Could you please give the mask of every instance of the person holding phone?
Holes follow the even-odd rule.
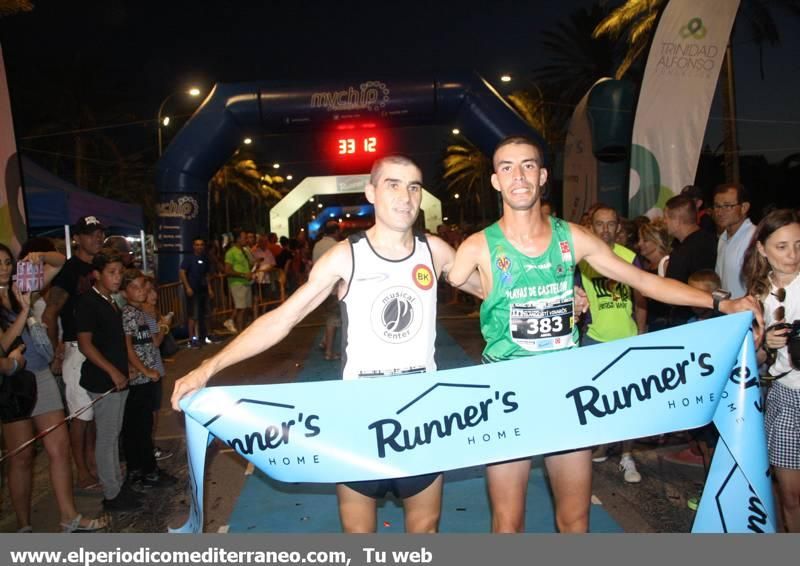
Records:
[[[37,398],[31,416],[2,423],[2,429],[7,449],[11,451],[31,439],[35,434],[63,421],[65,416],[59,390],[49,366],[52,360],[52,350],[45,352],[29,332],[28,323],[31,306],[31,293],[21,293],[13,282],[16,269],[13,254],[7,246],[0,244],[0,350],[10,352],[11,372],[3,379],[11,379],[24,366],[36,376]],[[65,532],[93,532],[106,527],[105,520],[87,519],[77,512],[73,497],[72,470],[70,462],[70,445],[66,428],[60,426],[42,439],[50,464],[48,468],[59,511],[61,526]],[[31,515],[32,472],[35,448],[31,445],[9,459],[8,479],[12,505],[17,516],[18,532],[32,532]],[[53,279],[65,261],[64,256],[55,252],[30,252],[24,259],[33,263],[44,263],[45,285]],[[24,349],[26,356],[21,356]]]

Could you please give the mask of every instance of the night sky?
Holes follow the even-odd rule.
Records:
[[[577,8],[592,4],[587,1],[527,1],[455,2],[450,0],[415,2],[204,1],[200,2],[95,0],[76,2],[36,0],[34,12],[0,19],[0,32],[20,149],[36,150],[38,135],[70,131],[88,123],[77,108],[89,107],[93,123],[111,126],[103,131],[123,143],[127,151],[155,152],[155,118],[160,102],[169,94],[197,83],[207,91],[215,82],[339,78],[368,79],[377,72],[397,76],[435,77],[454,72],[476,70],[494,83],[503,71],[518,75],[543,63],[538,35]],[[735,41],[740,141],[743,154],[762,153],[773,162],[800,151],[800,116],[796,103],[800,94],[800,63],[790,55],[800,52],[800,23],[777,11],[783,39],[782,47],[764,47],[766,80],[759,79],[758,54],[744,26],[737,26]],[[720,142],[720,105],[715,102],[705,143],[714,148]],[[166,113],[189,115],[194,103],[179,96],[171,99]]]

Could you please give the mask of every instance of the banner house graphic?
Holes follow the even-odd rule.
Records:
[[[471,466],[695,428],[713,421],[721,434],[693,530],[697,532],[774,532],[774,516],[758,379],[749,313],[741,313],[615,342],[548,355],[432,373],[359,380],[253,386],[209,387],[181,401],[186,418],[192,488],[192,514],[179,532],[201,532],[205,450],[212,436],[219,438],[268,475],[283,482],[339,482],[401,477]]]

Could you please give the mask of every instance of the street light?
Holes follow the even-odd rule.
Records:
[[[166,104],[170,99],[179,94],[188,94],[189,96],[196,97],[200,95],[201,93],[200,89],[196,87],[192,87],[187,91],[177,91],[170,94],[165,98],[164,98],[159,107],[157,115],[157,123],[158,131],[157,129],[158,141],[158,156],[161,157],[163,150],[163,145],[162,128],[168,125],[170,121],[169,117],[162,117],[163,111]]]
[[[541,133],[542,137],[546,139],[546,117],[544,109],[545,99],[542,91],[538,84],[529,79],[525,78],[525,82],[535,88],[539,97],[538,104],[542,131]],[[512,77],[507,74],[500,76],[500,80],[505,83],[508,83],[512,81]]]

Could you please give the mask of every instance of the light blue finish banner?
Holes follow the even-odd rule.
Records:
[[[754,345],[750,332],[751,314],[741,313],[615,342],[524,359],[425,374],[345,381],[206,388],[180,403],[185,412],[193,506],[188,522],[177,532],[201,532],[205,452],[212,435],[219,438],[268,475],[280,481],[329,483],[418,475],[690,429],[714,422],[721,435],[693,528],[694,532],[774,532],[774,515]]]

